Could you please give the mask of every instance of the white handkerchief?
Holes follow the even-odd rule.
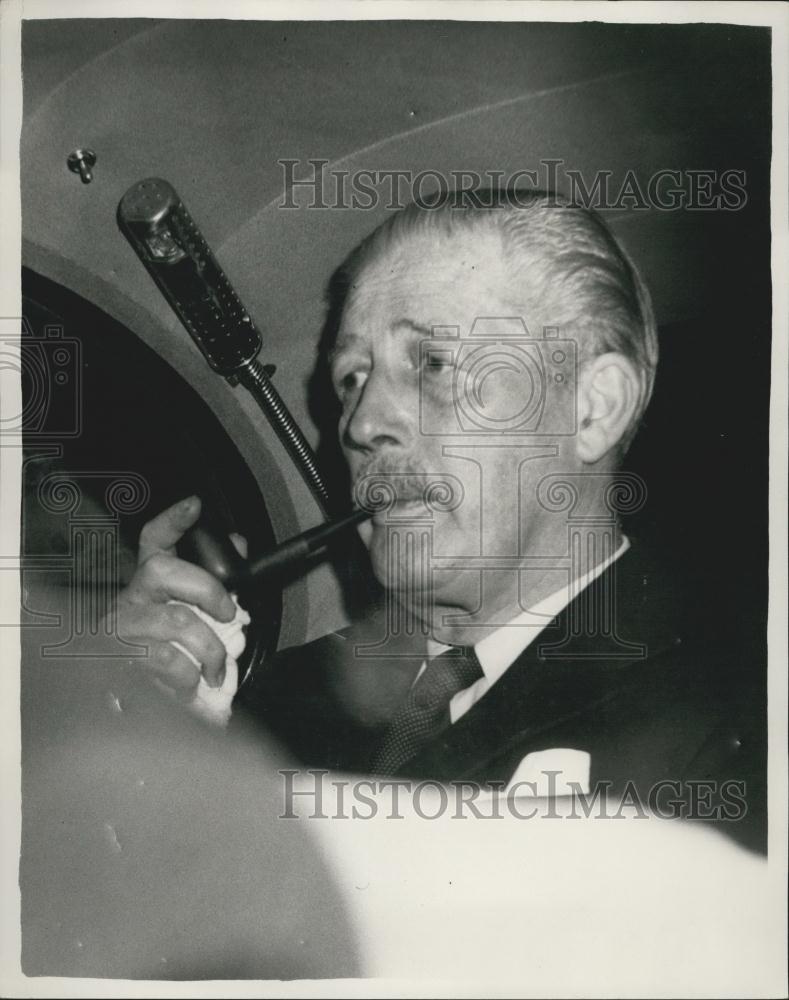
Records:
[[[549,797],[578,794],[589,794],[591,758],[589,752],[566,748],[554,748],[533,752],[523,758],[507,787],[507,793],[514,795]]]
[[[244,651],[246,639],[242,628],[250,623],[250,616],[237,602],[235,595],[231,595],[236,607],[236,613],[232,621],[228,623],[219,622],[195,606],[176,601],[167,602],[173,604],[185,604],[202,620],[209,625],[223,643],[226,649],[225,676],[222,685],[218,688],[209,687],[202,674],[194,697],[188,708],[209,722],[223,726],[227,725],[231,715],[233,699],[238,688],[238,670],[237,661]],[[171,643],[197,666],[201,666],[197,659],[177,641]]]

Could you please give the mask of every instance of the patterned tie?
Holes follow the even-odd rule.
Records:
[[[413,686],[405,702],[394,717],[373,757],[371,774],[392,775],[450,724],[449,704],[454,695],[470,686],[483,676],[482,669],[472,647],[453,647],[431,661]]]

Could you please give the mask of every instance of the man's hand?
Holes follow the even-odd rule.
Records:
[[[231,622],[235,613],[234,603],[222,585],[208,572],[177,557],[174,548],[182,536],[199,518],[201,507],[200,498],[192,496],[167,509],[145,525],[140,535],[138,567],[128,586],[120,593],[117,604],[118,635],[125,640],[147,646],[149,655],[143,661],[158,679],[184,696],[192,695],[200,680],[200,669],[170,643],[176,640],[201,663],[203,675],[210,686],[218,687],[224,679],[226,649],[213,631],[190,609],[181,605],[168,605],[169,601],[176,600],[195,605],[220,622]],[[242,547],[240,538],[233,538],[238,548]]]

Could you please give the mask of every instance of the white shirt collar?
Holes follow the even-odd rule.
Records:
[[[586,573],[556,591],[476,643],[474,648],[487,682],[486,688],[493,684],[556,616],[586,587],[604,572],[612,563],[623,555],[630,547],[630,541],[623,534],[621,544],[615,552]],[[427,651],[430,660],[451,647],[428,638]]]

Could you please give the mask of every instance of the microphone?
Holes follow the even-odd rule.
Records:
[[[195,222],[171,184],[159,178],[149,178],[136,183],[125,193],[118,206],[118,224],[139,258],[179,318],[212,369],[234,386],[240,383],[250,391],[299,469],[325,514],[331,509],[330,499],[312,449],[271,381],[276,366],[262,364],[256,359],[262,343],[261,334],[220,266]]]
[[[262,346],[261,336],[194,221],[174,189],[168,182],[157,178],[148,178],[132,186],[121,199],[118,210],[119,224],[151,276],[157,284],[213,370],[227,378],[233,378],[241,367],[254,359]]]

